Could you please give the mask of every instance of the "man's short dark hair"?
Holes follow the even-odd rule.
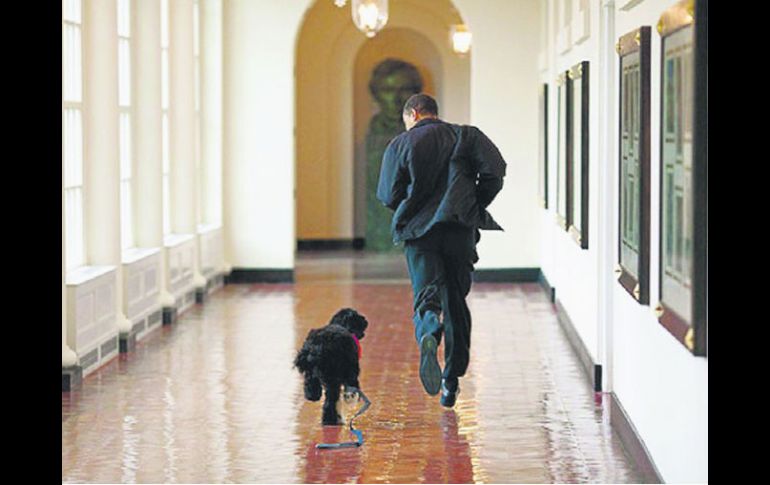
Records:
[[[406,102],[403,109],[404,114],[413,109],[417,113],[421,115],[431,115],[438,116],[438,106],[436,100],[432,97],[424,93],[420,93],[411,96]]]

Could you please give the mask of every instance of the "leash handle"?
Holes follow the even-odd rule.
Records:
[[[355,387],[349,386],[351,387],[345,386],[344,392],[346,399],[350,395],[358,395],[360,399],[364,401],[364,405],[354,414],[350,421],[352,427],[352,420],[356,418],[362,414],[367,411],[371,404],[371,402],[361,389]]]
[[[364,404],[356,413],[351,419],[351,428],[352,426],[352,421],[356,418],[362,414],[367,411],[371,404],[371,401],[367,397],[361,390],[356,388],[352,388],[358,393],[360,397],[364,402]]]

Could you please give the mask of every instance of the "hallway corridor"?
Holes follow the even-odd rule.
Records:
[[[182,315],[177,324],[160,328],[140,342],[133,353],[123,354],[86,378],[79,390],[62,394],[62,482],[314,483],[318,482],[411,483],[525,482],[620,483],[642,482],[610,426],[607,410],[594,402],[594,394],[558,323],[551,303],[537,284],[475,283],[468,300],[473,317],[471,362],[454,410],[447,410],[423,391],[418,375],[418,351],[411,322],[411,292],[402,255],[381,256],[350,252],[298,254],[294,284],[228,285]],[[316,451],[315,443],[351,439],[344,427],[320,427],[321,404],[304,401],[300,376],[291,366],[293,357],[310,328],[324,325],[335,311],[349,305],[367,316],[369,325],[363,347],[361,383],[373,406],[356,422],[366,441],[361,449]]]

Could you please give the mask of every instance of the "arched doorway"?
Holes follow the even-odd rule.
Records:
[[[450,26],[462,22],[460,15],[449,0],[438,0],[429,4],[416,0],[404,0],[390,5],[390,18],[387,27],[370,41],[352,25],[349,7],[338,9],[331,1],[319,0],[307,10],[297,37],[295,65],[296,87],[295,107],[296,207],[296,235],[299,242],[326,242],[346,245],[365,235],[365,173],[360,170],[361,151],[369,120],[374,112],[367,86],[372,67],[387,57],[401,58],[416,65],[426,81],[424,90],[437,95],[443,117],[451,122],[468,123],[470,110],[470,58],[455,56],[449,43]]]

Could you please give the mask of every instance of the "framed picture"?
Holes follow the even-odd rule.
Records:
[[[539,147],[538,194],[541,206],[546,209],[548,208],[548,104],[548,84],[544,82],[541,86],[539,97]]]
[[[651,28],[646,26],[622,36],[616,46],[620,59],[620,98],[619,103],[620,117],[619,164],[619,205],[618,264],[616,271],[620,283],[627,292],[641,304],[649,304],[650,220],[650,50]]]
[[[571,155],[569,180],[571,185],[570,196],[569,233],[582,249],[588,249],[589,199],[589,61],[584,61],[570,68],[569,74],[571,89],[571,147],[569,148]]]
[[[570,86],[570,81],[567,70],[557,78],[557,111],[558,115],[557,124],[557,160],[556,215],[557,222],[564,230],[568,230],[570,208],[570,190],[569,169],[571,154],[569,149],[571,145],[570,141],[571,133],[569,129],[571,122],[570,118],[571,112],[570,105],[571,101]]]
[[[661,324],[695,355],[706,356],[706,243],[707,165],[706,150],[695,149],[708,141],[704,125],[696,124],[698,109],[706,104],[704,80],[705,70],[699,68],[706,56],[705,39],[699,42],[695,9],[701,7],[693,0],[684,0],[666,10],[661,17],[657,29],[661,37],[661,74],[660,221],[659,302],[655,309]]]

